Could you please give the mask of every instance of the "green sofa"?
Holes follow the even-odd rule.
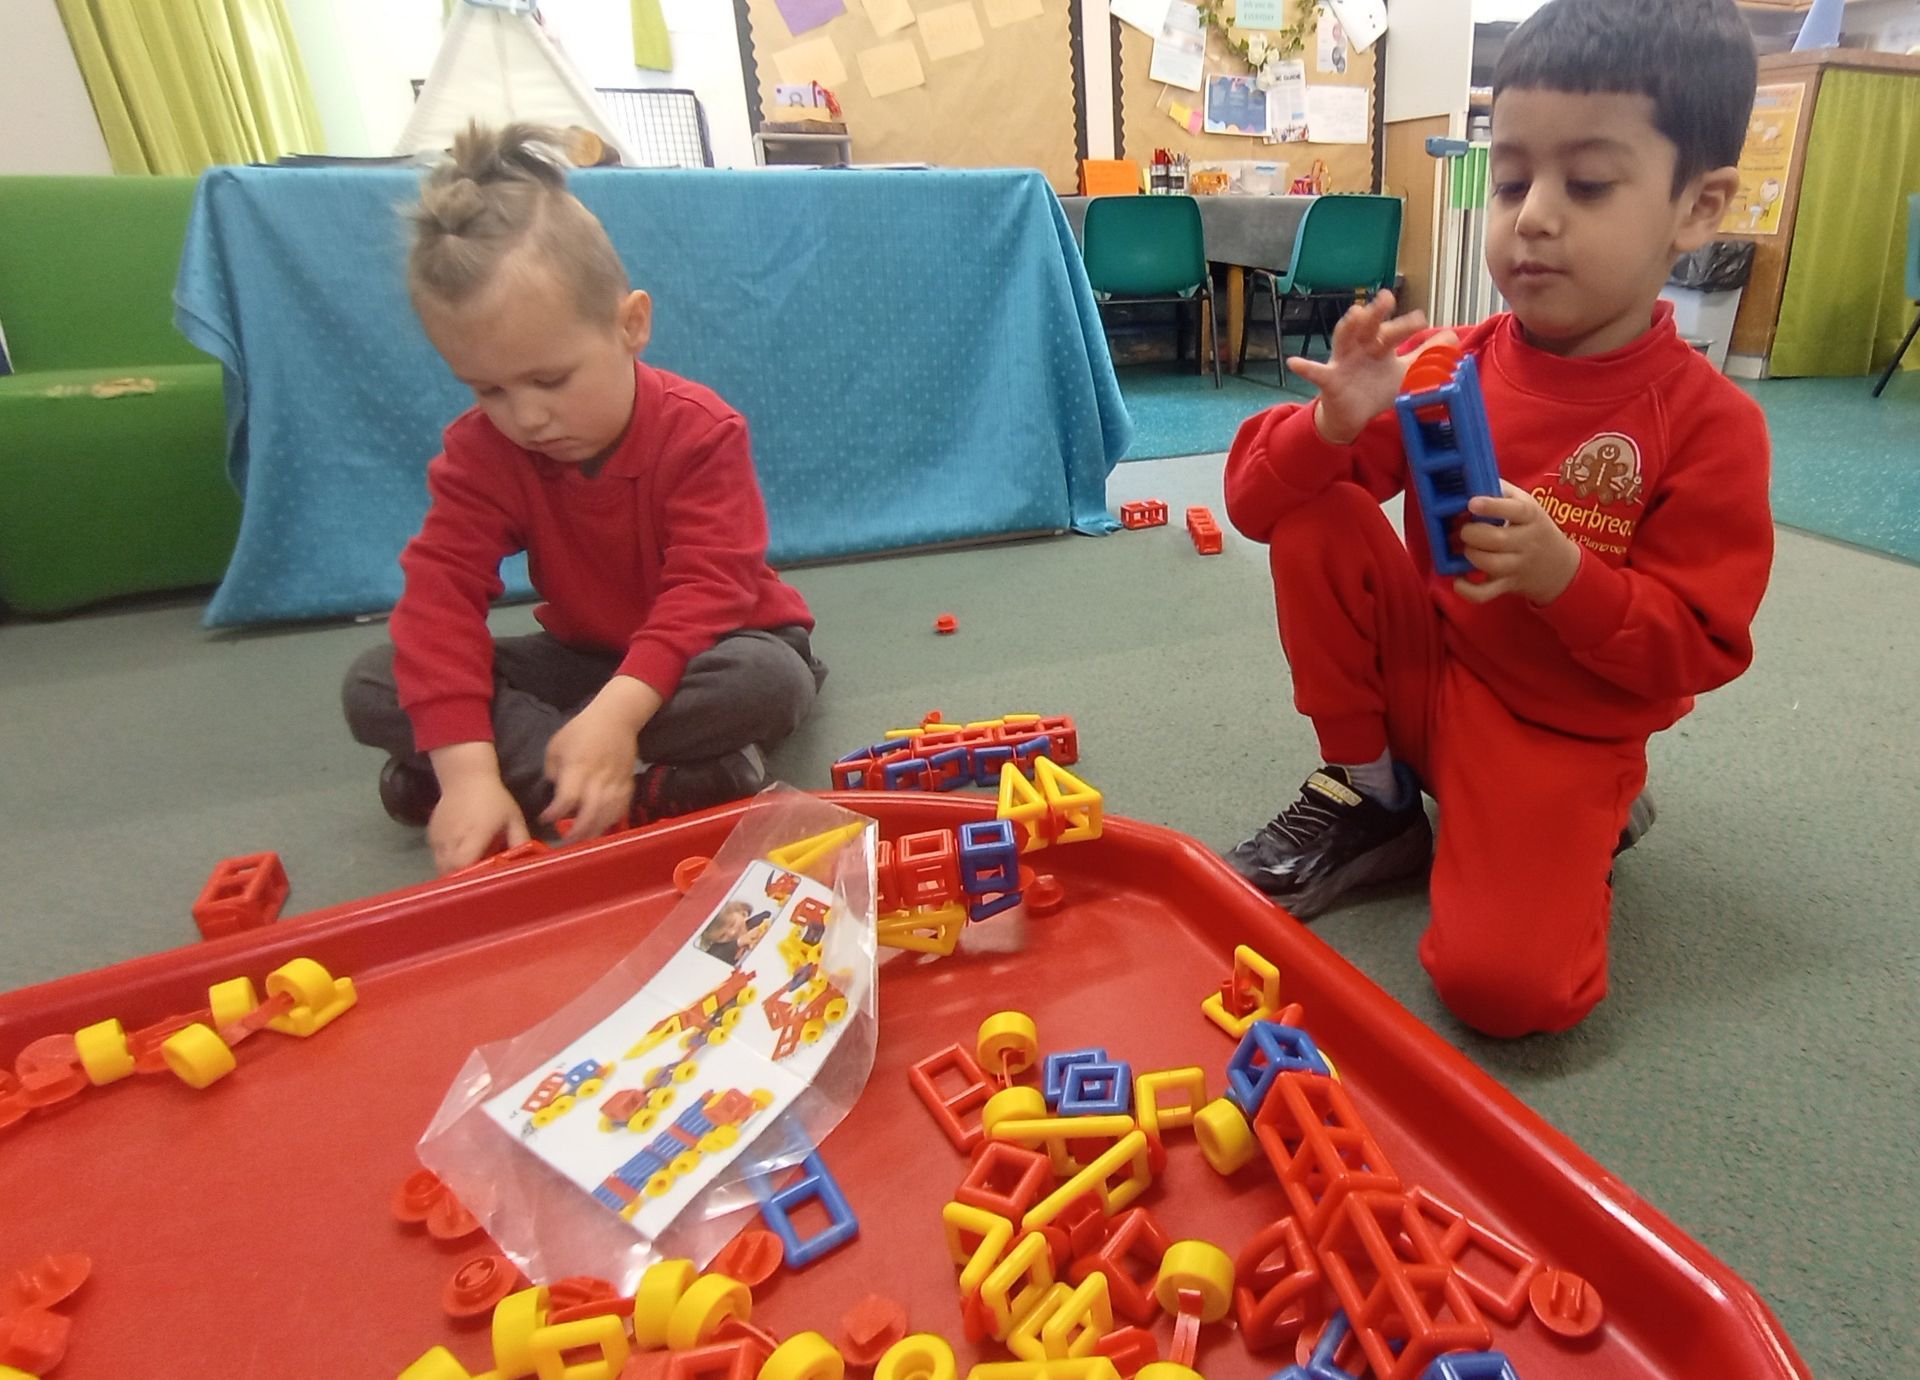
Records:
[[[0,602],[18,614],[50,615],[119,595],[211,584],[220,578],[234,543],[241,505],[224,472],[225,428],[220,365],[188,344],[172,324],[172,295],[195,179],[133,176],[0,176],[0,325],[15,374],[0,377]],[[133,389],[103,397],[119,379],[135,381]]]

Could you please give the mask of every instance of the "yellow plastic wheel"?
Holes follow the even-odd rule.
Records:
[[[577,1090],[576,1096],[581,1099],[590,1098],[599,1092],[604,1085],[604,1080],[600,1078],[591,1078],[584,1081]]]
[[[231,1049],[210,1026],[197,1022],[180,1030],[163,1042],[161,1052],[166,1064],[182,1081],[195,1088],[206,1088],[235,1069],[237,1061]]]
[[[309,958],[296,958],[276,969],[266,978],[265,985],[268,996],[291,995],[298,1005],[317,1010],[332,1004],[335,994],[333,977],[324,966]]]
[[[491,1324],[491,1336],[495,1371],[501,1376],[524,1377],[533,1374],[536,1363],[532,1344],[534,1333],[545,1325],[549,1306],[549,1291],[542,1285],[512,1293],[495,1307]]]
[[[801,1040],[803,1044],[810,1044],[815,1043],[823,1037],[826,1029],[826,1022],[817,1018],[804,1023],[801,1030]]]
[[[252,980],[244,976],[212,985],[208,992],[210,1010],[215,1026],[223,1026],[242,1019],[257,1009],[259,1002]]]
[[[686,1083],[698,1075],[698,1065],[690,1059],[675,1065],[672,1075],[672,1080],[677,1083]]]
[[[1219,1097],[1195,1113],[1193,1128],[1202,1151],[1209,1164],[1221,1175],[1231,1175],[1250,1161],[1257,1150],[1251,1129],[1239,1108],[1227,1099]]]
[[[709,1046],[719,1046],[725,1044],[731,1037],[731,1028],[723,1026],[712,1031],[706,1039]]]
[[[91,1083],[98,1086],[114,1082],[134,1072],[135,1063],[122,1023],[116,1019],[108,1019],[76,1031],[75,1040],[78,1056]]]
[[[1030,1068],[1038,1057],[1037,1029],[1032,1018],[1025,1013],[1014,1011],[1003,1011],[989,1016],[979,1027],[976,1043],[976,1053],[979,1065],[991,1075],[1014,1076]]]
[[[555,1097],[549,1108],[556,1117],[565,1113],[573,1106],[576,1100],[575,1095],[563,1093]]]
[[[844,1358],[828,1339],[817,1332],[808,1331],[796,1334],[773,1351],[759,1371],[758,1380],[843,1380],[845,1369]]]
[[[644,1190],[645,1194],[650,1197],[662,1197],[671,1191],[675,1176],[671,1172],[663,1171],[650,1178]]]
[[[698,1145],[701,1151],[708,1154],[717,1154],[729,1148],[737,1141],[739,1133],[737,1127],[732,1125],[722,1125],[716,1127],[701,1138]]]
[[[541,1128],[551,1123],[557,1117],[558,1112],[554,1106],[550,1105],[540,1109],[533,1113],[531,1120],[532,1125],[536,1128]]]
[[[708,1343],[723,1324],[732,1319],[750,1321],[752,1306],[751,1294],[747,1286],[725,1275],[716,1273],[701,1276],[685,1292],[672,1311],[667,1326],[667,1346],[673,1350],[683,1350]]]
[[[808,982],[801,991],[799,1000],[802,1005],[808,1004],[824,995],[827,988],[827,979],[820,977],[816,977]]]
[[[676,1097],[676,1091],[671,1087],[663,1087],[650,1092],[646,1103],[647,1109],[657,1113],[663,1111],[673,1103]]]
[[[631,1116],[626,1123],[628,1130],[637,1133],[644,1133],[650,1130],[657,1121],[659,1114],[650,1108],[643,1108]]]
[[[633,1326],[636,1345],[642,1349],[660,1348],[666,1344],[669,1322],[676,1307],[697,1278],[699,1272],[690,1260],[675,1259],[656,1263],[643,1273],[634,1297]],[[655,1192],[651,1181],[646,1191],[651,1195]]]
[[[875,1369],[874,1380],[957,1380],[957,1362],[953,1348],[943,1337],[929,1333],[907,1335],[887,1350]]]
[[[741,990],[736,999],[736,1008],[743,1008],[751,1004],[757,995],[757,989],[751,985]]]
[[[1179,1312],[1178,1294],[1183,1291],[1197,1292],[1202,1298],[1201,1322],[1210,1324],[1223,1318],[1232,1306],[1234,1285],[1234,1266],[1231,1258],[1217,1246],[1205,1241],[1187,1240],[1173,1243],[1164,1255],[1155,1284],[1155,1297],[1170,1316]]]
[[[848,1003],[845,998],[835,998],[826,1005],[822,1013],[825,1020],[831,1023],[844,1019],[848,1012]]]
[[[744,1013],[739,1007],[729,1008],[722,1016],[720,1023],[722,1031],[732,1031],[742,1018]]]
[[[669,1163],[669,1172],[678,1177],[691,1173],[699,1164],[701,1156],[697,1149],[690,1149],[680,1153]]]
[[[1025,1120],[1048,1117],[1048,1110],[1041,1089],[1025,1086],[1014,1086],[1002,1090],[992,1095],[983,1108],[981,1118],[986,1135],[991,1138],[1000,1122],[1007,1120]]]

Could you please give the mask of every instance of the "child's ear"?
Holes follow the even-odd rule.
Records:
[[[638,356],[644,352],[650,340],[652,313],[650,296],[646,292],[637,290],[629,293],[620,306],[617,319],[622,342],[629,353]]]
[[[1722,219],[1738,190],[1740,175],[1737,167],[1727,166],[1704,173],[1691,193],[1691,201],[1676,232],[1673,247],[1675,253],[1684,254],[1699,249],[1716,236]]]

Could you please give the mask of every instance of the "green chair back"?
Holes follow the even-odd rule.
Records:
[[[1096,198],[1089,203],[1083,226],[1083,254],[1089,280],[1094,290],[1121,298],[1184,294],[1203,284],[1208,272],[1202,225],[1197,202],[1187,196],[1119,196]]]
[[[1392,285],[1396,274],[1403,204],[1399,198],[1371,195],[1324,195],[1311,202],[1296,238],[1291,266],[1280,282],[1280,291],[1323,292],[1363,289],[1371,291]]]

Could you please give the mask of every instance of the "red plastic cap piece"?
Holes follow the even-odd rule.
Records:
[[[1058,910],[1064,902],[1065,894],[1064,887],[1053,874],[1038,874],[1025,892],[1025,902],[1028,913],[1036,915],[1048,915]]]
[[[1131,1377],[1146,1365],[1159,1360],[1158,1345],[1152,1332],[1138,1325],[1129,1325],[1110,1332],[1095,1342],[1095,1353],[1109,1358],[1123,1377]]]
[[[672,881],[675,888],[681,895],[686,895],[710,864],[711,858],[699,855],[693,855],[681,860],[673,870]]]
[[[445,1186],[435,1173],[423,1169],[412,1174],[396,1189],[390,1204],[393,1215],[399,1222],[416,1225],[425,1223],[435,1205],[448,1194]]]
[[[429,1210],[426,1220],[427,1233],[438,1240],[451,1242],[465,1239],[481,1231],[481,1223],[459,1201],[451,1191],[443,1191],[443,1196],[436,1201]]]
[[[1571,1340],[1589,1336],[1600,1326],[1604,1318],[1604,1307],[1598,1291],[1580,1276],[1565,1270],[1545,1269],[1534,1278],[1529,1289],[1529,1301],[1536,1317],[1555,1335]]]
[[[92,1266],[91,1257],[80,1253],[44,1256],[32,1265],[15,1271],[0,1290],[0,1315],[33,1308],[51,1308],[73,1295],[88,1279]]]
[[[851,1309],[842,1319],[843,1335],[842,1354],[850,1365],[863,1368],[874,1366],[891,1346],[906,1335],[908,1320],[905,1309],[894,1300],[875,1294],[869,1294]]]
[[[564,1323],[616,1312],[626,1313],[631,1307],[631,1300],[622,1298],[614,1284],[597,1276],[569,1276],[554,1282],[549,1288],[548,1322]]]
[[[1411,395],[1429,391],[1443,386],[1451,381],[1463,357],[1463,352],[1457,345],[1435,344],[1423,349],[1409,364],[1401,389],[1402,395]]]
[[[459,1320],[490,1315],[495,1306],[521,1286],[521,1273],[505,1256],[488,1254],[470,1259],[458,1268],[443,1291],[442,1301],[446,1314]]]
[[[944,613],[937,617],[934,623],[934,630],[941,635],[950,635],[958,631],[958,619],[953,614]]]
[[[28,1308],[0,1318],[0,1366],[10,1367],[33,1376],[44,1376],[54,1368],[66,1354],[72,1323],[63,1315],[39,1308]]]
[[[709,1268],[752,1288],[757,1288],[774,1275],[783,1263],[785,1248],[779,1236],[769,1230],[749,1228],[740,1232],[716,1255]]]

